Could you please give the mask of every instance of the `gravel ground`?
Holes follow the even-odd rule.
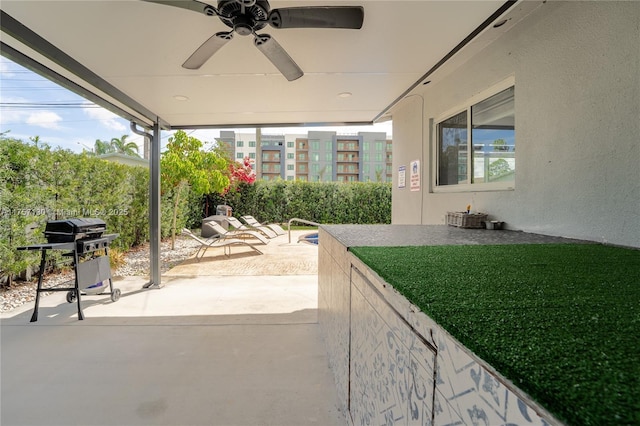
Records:
[[[10,287],[0,286],[0,312],[8,312],[27,303],[34,302],[37,285],[37,276],[30,282],[17,281]],[[181,236],[176,236],[175,250],[170,249],[171,244],[170,240],[161,242],[161,273],[165,272],[192,256],[196,252],[199,245],[195,240]],[[125,263],[114,271],[113,277],[140,276],[149,275],[149,246],[146,244],[129,251],[125,255]],[[64,272],[48,274],[44,276],[43,287],[53,287],[74,279],[73,270]],[[41,293],[42,297],[52,293]]]

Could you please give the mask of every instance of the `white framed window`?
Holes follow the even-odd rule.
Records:
[[[435,119],[435,133],[434,172],[435,192],[514,189],[515,183],[516,156],[515,151],[515,90],[514,79],[510,78],[473,98],[467,103]]]
[[[244,158],[244,154],[241,152],[237,152],[236,154],[236,158],[238,159],[242,159]]]

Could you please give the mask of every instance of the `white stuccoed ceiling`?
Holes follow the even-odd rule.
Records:
[[[183,69],[181,65],[197,47],[216,32],[230,30],[219,19],[183,9],[134,0],[120,1],[83,0],[79,1],[25,1],[1,0],[0,9],[79,62],[98,76],[174,127],[205,126],[234,127],[257,125],[372,122],[506,2],[498,1],[271,1],[271,8],[324,5],[364,6],[364,24],[361,30],[331,29],[277,29],[267,26],[259,33],[268,33],[278,41],[305,73],[302,78],[289,83],[253,44],[253,38],[238,35],[198,70]],[[58,72],[115,105],[148,122],[140,113],[36,53],[3,31],[2,42]],[[344,92],[352,93],[349,97],[337,96]]]

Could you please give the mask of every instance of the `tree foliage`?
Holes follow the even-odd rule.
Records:
[[[136,157],[140,157],[138,153],[139,148],[135,142],[126,142],[128,135],[123,135],[119,138],[111,138],[110,144],[114,152],[130,156]]]
[[[231,190],[238,190],[240,184],[245,184],[252,185],[256,180],[256,173],[253,168],[254,164],[253,160],[246,156],[241,163],[237,161],[231,161],[229,164],[230,180],[230,184],[224,192],[227,192]]]
[[[101,139],[96,139],[94,146],[94,151],[95,155],[102,155],[114,152],[116,150],[115,149],[111,143],[112,142],[105,141],[99,140]]]
[[[495,151],[509,151],[509,146],[507,145],[505,140],[501,138],[500,138],[493,141],[492,145]]]
[[[507,174],[511,173],[513,171],[510,166],[508,162],[504,159],[497,159],[489,164],[489,179],[495,179]]]
[[[192,195],[201,197],[210,193],[221,193],[229,186],[230,182],[228,171],[228,163],[226,159],[214,151],[204,151],[202,142],[196,138],[189,136],[184,131],[179,130],[169,140],[166,151],[161,156],[161,179],[162,191],[170,196],[173,201],[172,224],[171,228],[172,242],[172,250],[174,247],[176,230],[178,226],[178,217],[181,207],[181,202],[187,198],[187,189]]]

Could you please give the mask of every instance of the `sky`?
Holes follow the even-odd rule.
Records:
[[[126,140],[136,142],[140,148],[139,152],[142,156],[143,138],[131,132],[129,122],[76,94],[5,58],[0,56],[0,133],[8,132],[7,136],[27,142],[35,137],[54,148],[59,147],[76,152],[93,149],[96,139],[107,141],[127,135]],[[391,121],[370,126],[328,127],[263,128],[262,134],[303,134],[310,130],[334,130],[341,134],[352,134],[361,131],[383,131],[391,138]],[[221,129],[186,130],[191,135],[205,142],[213,142],[219,135]],[[163,131],[161,135],[164,147],[172,132]],[[254,132],[250,129],[226,129],[244,133]]]

